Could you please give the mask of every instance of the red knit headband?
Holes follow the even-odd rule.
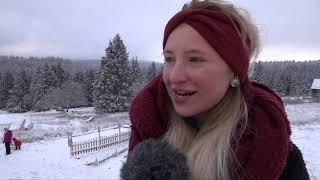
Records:
[[[239,78],[242,83],[247,81],[248,77],[249,55],[249,50],[245,47],[244,47],[238,32],[235,26],[235,22],[231,22],[233,21],[223,13],[209,10],[201,9],[189,9],[191,8],[181,11],[171,18],[167,24],[164,32],[163,47],[164,50],[168,37],[173,30],[182,23],[185,23],[191,26],[211,45],[230,67],[235,73]]]

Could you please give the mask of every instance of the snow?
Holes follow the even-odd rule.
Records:
[[[102,129],[112,126],[116,126],[120,123],[122,125],[129,124],[127,112],[108,114],[110,113],[100,114],[95,114],[94,109],[92,108],[77,108],[71,109],[67,113],[53,110],[44,112],[11,113],[7,113],[3,111],[0,111],[0,134],[3,134],[3,127],[11,127],[16,135],[23,140],[29,142],[51,138],[56,137],[66,136],[68,132],[72,132],[74,135],[79,134],[87,133],[88,132],[97,131],[98,127]],[[19,130],[24,120],[33,124],[30,129],[24,130],[26,131]],[[94,116],[93,120],[89,122],[85,121],[89,118]]]
[[[314,79],[313,83],[312,84],[311,89],[320,89],[320,79]]]
[[[320,147],[319,143],[320,137],[320,123],[318,124],[313,124],[309,125],[309,124],[297,126],[292,126],[292,140],[299,148],[302,152],[309,174],[311,179],[318,180],[320,179],[320,153],[319,149]]]
[[[38,131],[27,132],[30,133],[38,133],[43,131],[48,134],[46,139],[38,140],[36,139],[22,145],[21,150],[13,150],[11,155],[5,155],[5,149],[3,145],[0,146],[0,179],[119,179],[120,169],[126,158],[127,151],[109,159],[104,160],[117,152],[126,149],[129,144],[125,143],[98,151],[71,157],[66,136],[51,138],[50,133],[56,134],[56,129],[60,129],[63,131],[73,130],[74,134],[73,141],[76,142],[97,137],[97,127],[101,126],[101,134],[108,136],[118,132],[119,130],[117,125],[117,121],[128,122],[128,118],[127,113],[106,114],[96,118],[100,118],[100,122],[94,124],[85,122],[89,115],[94,115],[91,108],[69,110],[69,115],[61,114],[55,111],[36,113],[31,112],[19,114],[15,114],[0,112],[0,126],[4,127],[11,123],[26,118],[34,123],[33,129],[38,129]],[[286,111],[291,122],[292,132],[292,140],[302,151],[311,179],[316,180],[320,180],[320,142],[320,103],[305,103],[303,104],[290,104],[286,105]],[[130,126],[127,125],[121,128],[121,132],[126,132]],[[97,161],[101,162],[98,166],[90,165],[85,165]],[[85,134],[81,136],[74,132],[81,132]],[[88,131],[82,131],[83,127],[87,127]],[[1,139],[4,132],[1,132],[0,137]],[[112,120],[115,123],[107,123]],[[13,133],[15,134],[19,132],[19,131]],[[74,118],[76,116],[80,117]]]
[[[87,133],[86,134],[85,136],[77,135],[73,137],[73,140],[76,142],[84,141],[90,139],[98,138],[99,134],[98,136],[98,131],[95,131]],[[107,137],[113,135],[117,133],[119,134],[119,128],[116,126],[113,127],[104,129],[101,129],[100,136],[103,137]],[[129,128],[121,128],[120,131],[121,133],[126,132],[128,132]]]
[[[285,107],[288,117],[289,121],[290,119],[291,124],[297,125],[302,124],[300,125],[307,124],[320,124],[320,103],[304,103],[302,104],[287,104]]]
[[[67,143],[67,138],[43,141],[32,143],[27,143],[22,145],[21,150],[13,150],[13,154],[7,156],[2,154],[0,157],[0,170],[1,178],[10,179],[118,179],[119,175],[119,168],[124,160],[126,153],[124,153],[115,158],[113,158],[104,163],[102,163],[98,166],[90,166],[84,164],[89,160],[87,157],[85,162],[82,158],[78,159],[71,157]],[[94,161],[98,157],[94,152],[91,156],[91,161]],[[4,147],[1,147],[1,152],[4,152]]]

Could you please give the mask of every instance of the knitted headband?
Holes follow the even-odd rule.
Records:
[[[201,9],[192,9],[188,8],[190,9],[183,10],[179,12],[174,16],[170,19],[165,28],[164,34],[163,45],[163,49],[164,49],[168,38],[171,32],[182,23],[186,23],[195,29],[217,52],[230,67],[235,73],[239,78],[242,83],[246,82],[248,79],[249,53],[249,50],[245,47],[244,47],[238,32],[233,21],[223,13],[209,10]]]

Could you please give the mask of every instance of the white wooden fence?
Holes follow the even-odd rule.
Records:
[[[130,132],[126,132],[116,133],[115,135],[109,136],[103,137],[105,136],[100,136],[100,129],[98,129],[99,135],[99,137],[93,139],[80,142],[73,142],[72,140],[72,136],[69,132],[68,137],[68,145],[70,149],[70,155],[73,156],[86,153],[95,151],[106,148],[112,146],[128,141],[130,137]]]

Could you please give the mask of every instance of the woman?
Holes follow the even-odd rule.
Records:
[[[12,139],[12,131],[7,128],[4,128],[4,135],[3,142],[5,145],[6,151],[6,155],[7,155],[11,154],[11,150],[10,146]]]
[[[130,117],[132,128],[129,146],[129,152],[141,141],[151,138],[156,138],[171,143],[186,156],[192,179],[257,179],[261,180],[286,179],[309,179],[307,171],[301,154],[297,147],[290,141],[290,128],[282,101],[272,90],[262,84],[249,81],[248,76],[249,61],[257,56],[259,52],[259,38],[256,27],[244,12],[225,2],[219,1],[193,1],[170,19],[165,28],[163,43],[163,52],[165,63],[162,75],[152,81],[135,97],[130,108]]]

